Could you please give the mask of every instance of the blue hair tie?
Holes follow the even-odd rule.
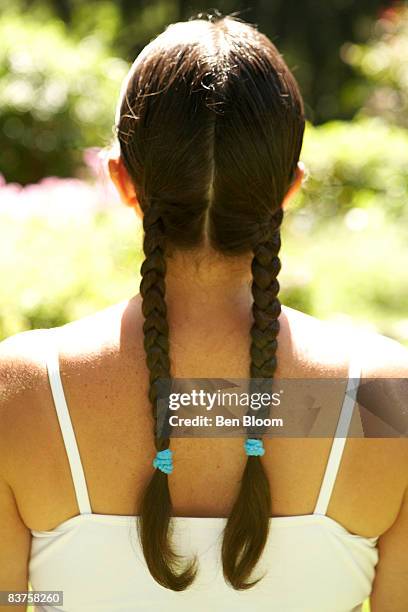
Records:
[[[247,439],[244,445],[245,447],[246,454],[249,456],[263,456],[265,452],[265,450],[263,446],[263,442],[262,440],[254,439]]]
[[[161,471],[166,474],[171,474],[173,470],[172,451],[168,448],[162,451],[158,451],[153,461],[153,466]]]

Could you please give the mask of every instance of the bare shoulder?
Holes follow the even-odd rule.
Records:
[[[138,336],[140,325],[137,324],[137,319],[140,312],[140,306],[139,295],[130,299],[117,303],[59,327],[52,330],[61,352],[69,359],[79,362],[95,356],[107,356],[121,352],[126,352],[134,343]]]
[[[360,451],[362,462],[369,449],[376,458],[377,463],[383,461],[383,465],[392,465],[393,480],[399,482],[401,492],[408,487],[408,416],[406,412],[406,399],[408,391],[408,348],[396,340],[373,331],[369,331],[352,324],[341,324],[321,320],[296,310],[285,307],[284,314],[287,319],[294,348],[293,352],[298,356],[294,361],[300,365],[299,372],[310,372],[310,376],[339,377],[346,376],[349,363],[352,357],[357,357],[361,367],[362,383],[359,396],[360,414],[364,415],[364,438],[353,438],[353,446]]]
[[[323,374],[331,371],[333,375],[337,375],[337,370],[348,363],[349,359],[357,353],[361,363],[363,376],[371,378],[408,378],[408,348],[394,339],[373,331],[368,331],[354,324],[341,324],[334,322],[322,320],[297,310],[285,306],[283,310],[292,343],[300,365],[306,370],[319,364]]]
[[[51,334],[58,347],[66,356],[68,360],[86,361],[90,357],[105,353],[110,354],[117,348],[134,338],[129,332],[134,319],[134,312],[138,307],[136,298],[132,298],[68,323],[61,326],[49,329],[38,329],[23,331],[8,337],[0,342],[0,403],[4,412],[12,400],[27,399],[27,395],[23,395],[42,391],[47,381],[45,359],[48,339],[46,335]]]
[[[389,377],[408,378],[408,348],[396,340],[378,333],[368,333],[361,336],[361,343],[362,353],[364,360],[364,365],[371,376],[380,377]]]
[[[41,348],[42,344],[41,335],[45,330],[30,330],[17,333],[8,337],[0,342],[0,403],[4,407],[5,403],[13,397],[20,396],[22,393],[34,389],[41,378],[44,367],[41,361]]]
[[[112,360],[118,355],[126,312],[130,301],[121,303],[61,326],[49,329],[38,329],[23,331],[10,336],[0,342],[0,464],[3,475],[9,476],[14,469],[16,449],[24,442],[27,448],[35,448],[36,436],[48,431],[47,418],[50,414],[52,406],[46,363],[46,352],[48,348],[49,334],[53,334],[53,339],[62,355],[64,367],[76,372],[81,376],[89,373],[91,379],[96,359],[108,366],[100,369],[106,373]]]
[[[45,366],[42,356],[42,334],[45,330],[29,330],[12,335],[0,342],[0,460],[3,470],[9,465],[9,452],[13,447],[16,440],[21,438],[29,423],[35,422],[37,417],[36,410],[47,390]]]

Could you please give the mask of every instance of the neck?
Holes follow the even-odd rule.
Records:
[[[251,286],[251,268],[252,254],[226,257],[208,247],[190,251],[177,251],[167,258],[166,289],[166,303],[172,312],[180,311],[191,320],[195,318],[200,319],[216,315],[218,320],[224,315],[228,317],[240,311],[241,307],[247,312],[252,303]]]

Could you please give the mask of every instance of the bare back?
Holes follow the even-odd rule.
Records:
[[[59,328],[57,335],[62,382],[79,448],[94,514],[137,515],[143,487],[151,474],[154,454],[151,411],[147,397],[148,377],[144,356],[140,299],[137,297]],[[34,530],[50,530],[79,513],[70,471],[44,365],[41,360],[39,331],[32,331],[26,341],[27,350],[39,362],[35,385],[27,385],[25,406],[9,425],[7,466],[21,516],[27,527]],[[408,447],[404,439],[372,439],[348,438],[327,514],[352,533],[368,537],[378,536],[387,530],[396,518],[407,483]],[[236,495],[245,460],[241,439],[178,439],[172,440],[176,470],[169,480],[175,516],[223,517],[228,515]],[[273,516],[307,515],[313,512],[332,443],[331,438],[265,438],[264,464],[271,484]],[[203,321],[203,327],[172,325],[170,312],[172,375],[178,377],[224,377],[247,378],[249,365],[247,324],[239,319],[227,323]],[[346,377],[353,348],[353,334],[337,333],[335,328],[290,308],[282,308],[276,377]],[[376,362],[372,349],[360,345],[363,375],[368,375]],[[327,408],[339,411],[339,405]]]

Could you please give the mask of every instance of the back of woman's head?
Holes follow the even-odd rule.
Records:
[[[166,258],[175,249],[192,249],[207,245],[227,256],[252,252],[253,325],[251,329],[250,378],[272,379],[276,367],[276,353],[280,311],[278,274],[279,270],[280,227],[283,215],[282,202],[294,176],[301,149],[304,127],[303,102],[294,78],[272,42],[253,26],[231,17],[206,18],[173,24],[144,48],[136,60],[123,87],[116,120],[121,156],[134,186],[143,215],[145,260],[141,269],[146,360],[150,375],[149,397],[153,410],[155,443],[158,452],[169,448],[169,439],[156,437],[156,405],[158,380],[171,378],[165,295]],[[257,582],[249,578],[266,544],[271,510],[269,484],[259,456],[248,456],[240,490],[224,531],[222,558],[225,579],[236,589],[248,588]],[[195,561],[185,564],[173,551],[170,535],[172,509],[166,472],[156,469],[143,497],[138,526],[145,558],[151,574],[161,585],[174,590],[183,590],[193,581],[196,570]]]

